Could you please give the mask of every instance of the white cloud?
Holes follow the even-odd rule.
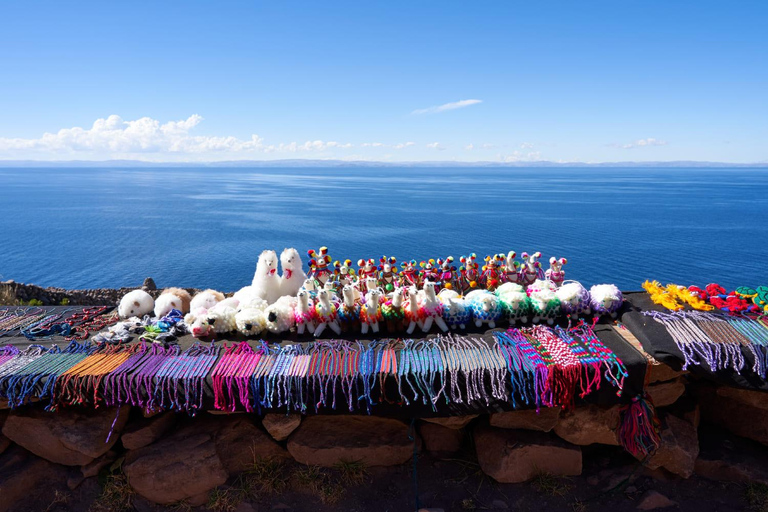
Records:
[[[372,143],[363,143],[362,142],[361,147],[384,147],[384,144],[379,142],[374,142]]]
[[[433,142],[435,143],[430,143],[425,146],[428,148],[437,150],[441,150],[441,151],[446,149],[446,147],[442,145],[438,142]]]
[[[415,142],[409,141],[409,142],[394,144],[396,145],[392,146],[395,149],[402,149],[410,147],[415,146]]]
[[[470,151],[474,150],[475,148],[474,144],[472,142],[464,147],[465,150]]]
[[[666,141],[660,140],[653,138],[648,138],[644,139],[640,139],[631,143],[625,144],[611,144],[610,146],[619,148],[624,149],[630,149],[642,147],[657,146],[664,146],[668,144]]]
[[[432,114],[466,107],[482,103],[482,100],[474,99],[469,99],[467,100],[462,100],[422,109],[418,109],[411,112],[412,115]]]
[[[491,149],[496,148],[496,145],[494,144],[489,143],[485,143],[481,145],[482,149]]]
[[[532,143],[525,142],[521,144],[520,143],[520,148],[523,149],[530,149],[534,147],[534,144]]]

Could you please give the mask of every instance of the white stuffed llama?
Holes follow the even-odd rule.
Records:
[[[448,327],[443,318],[443,303],[437,298],[435,290],[435,283],[427,280],[423,285],[422,295],[420,294],[420,307],[423,318],[422,332],[428,332],[434,322],[444,332],[448,331]]]
[[[315,305],[315,316],[318,323],[314,333],[314,337],[319,337],[327,326],[337,335],[341,333],[341,329],[337,319],[337,305],[331,301],[331,294],[327,289],[322,289],[317,292],[317,301]]]
[[[256,336],[266,329],[266,318],[263,308],[255,307],[246,307],[237,312],[235,316],[237,331],[246,336]],[[266,302],[264,302],[264,308],[266,308]]]
[[[493,293],[486,290],[474,290],[465,296],[470,308],[477,327],[481,327],[485,323],[491,329],[495,328],[496,323],[502,316],[502,308],[497,298]]]
[[[361,334],[367,334],[369,326],[374,333],[379,333],[379,323],[382,318],[381,309],[381,301],[384,291],[380,288],[370,288],[365,297],[365,303],[360,307]]]
[[[408,326],[406,330],[407,334],[411,335],[417,326],[421,327],[423,323],[421,318],[417,291],[415,286],[411,286],[406,289],[407,298],[403,305],[405,319]]]
[[[146,292],[142,290],[133,290],[125,295],[121,300],[118,306],[118,313],[121,318],[140,317],[153,312],[154,304],[154,299]]]
[[[280,278],[280,296],[296,296],[301,287],[306,279],[306,275],[303,269],[301,257],[295,248],[285,248],[280,256],[280,261],[282,270],[282,274]]]
[[[297,296],[297,302],[294,312],[294,316],[298,334],[304,334],[305,330],[307,330],[311,333],[315,331],[314,312],[314,304],[310,301],[308,292],[304,290],[299,290]]]
[[[252,284],[256,291],[255,293],[270,304],[274,304],[280,296],[280,278],[277,274],[277,265],[278,261],[275,251],[269,250],[265,250],[260,254],[257,265]]]

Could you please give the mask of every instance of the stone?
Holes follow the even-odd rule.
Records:
[[[677,506],[677,503],[656,491],[650,490],[645,493],[640,499],[639,505],[635,508],[639,510],[652,510]]]
[[[697,389],[702,419],[726,429],[734,434],[768,445],[768,393],[725,387],[717,387],[702,385]]]
[[[129,450],[134,450],[148,445],[158,440],[172,428],[176,422],[176,414],[171,411],[148,418],[142,418],[137,421],[128,424],[125,429],[121,438],[123,446]]]
[[[6,437],[4,435],[0,434],[0,454],[1,454],[11,445],[11,441]]]
[[[81,467],[81,472],[84,478],[90,478],[98,475],[103,468],[113,463],[117,458],[117,453],[113,451],[110,451],[91,462]]]
[[[56,463],[73,466],[84,466],[108,451],[117,441],[130,413],[130,407],[125,406],[118,409],[113,408],[93,409],[69,409],[51,413],[35,408],[23,408],[10,414],[1,432],[12,441],[39,456]]]
[[[151,501],[163,505],[167,505],[183,500],[199,496],[227,482],[228,474],[218,455],[213,437],[210,433],[200,432],[190,428],[160,440],[152,444],[127,453],[123,468],[130,485],[138,494]]]
[[[381,417],[348,415],[346,416],[310,416],[304,419],[301,425],[288,440],[288,451],[299,462],[303,464],[331,467],[341,461],[360,461],[369,466],[388,466],[402,464],[411,458],[414,448],[414,441],[410,440],[407,425],[401,421]]]
[[[471,421],[480,415],[474,414],[476,415],[451,416],[447,417],[423,418],[424,421],[440,425],[447,428],[457,429],[461,429],[467,426]]]
[[[578,407],[568,412],[563,412],[554,428],[554,432],[563,439],[573,444],[579,445],[602,444],[619,446],[617,431],[620,419],[619,407],[604,408],[591,404]]]
[[[296,430],[301,422],[301,415],[297,414],[285,414],[267,413],[262,420],[262,424],[270,435],[277,441],[282,441],[288,438],[292,432]]]
[[[657,361],[649,365],[649,383],[651,384],[659,382],[663,382],[673,380],[688,373],[687,371],[676,371],[666,364]]]
[[[487,426],[478,426],[474,432],[478,461],[483,471],[499,483],[517,483],[527,481],[542,473],[558,476],[576,476],[582,473],[582,455],[579,447],[564,442],[550,434],[531,431],[518,431]]]
[[[649,385],[646,390],[649,396],[650,396],[655,407],[663,407],[671,405],[677,401],[682,396],[685,391],[685,386],[683,378],[681,377],[676,380]]]
[[[724,400],[732,400],[741,404],[758,409],[768,411],[768,393],[764,391],[757,391],[738,388],[725,386],[717,387],[717,396]]]
[[[490,415],[490,425],[495,427],[504,428],[533,430],[547,432],[551,431],[557,423],[562,409],[555,407],[551,408],[545,407],[537,411],[533,409],[495,413]]]
[[[438,456],[444,456],[452,454],[460,450],[464,437],[464,431],[445,427],[432,423],[422,422],[419,426],[419,433],[427,451]]]
[[[255,505],[248,502],[242,501],[237,507],[234,512],[257,512],[257,508]]]
[[[699,453],[698,437],[696,428],[689,422],[672,415],[667,415],[664,420],[664,424],[661,431],[661,444],[654,454],[644,462],[651,469],[663,468],[668,471],[684,478],[688,478],[693,474],[696,460]]]
[[[509,506],[506,502],[497,499],[492,501],[491,506],[492,509],[500,510],[509,508]]]
[[[5,512],[19,509],[18,505],[19,501],[29,497],[43,486],[51,485],[53,479],[60,475],[60,470],[53,464],[32,454],[28,451],[18,446],[12,446],[0,458],[0,512]]]
[[[260,459],[285,459],[289,457],[285,449],[276,443],[270,436],[255,425],[250,415],[241,415],[222,418],[207,419],[216,429],[214,438],[216,451],[224,467],[230,476],[243,472]]]
[[[158,290],[154,281],[151,277],[146,277],[141,288],[145,291],[151,291]]]

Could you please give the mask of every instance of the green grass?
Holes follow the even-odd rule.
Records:
[[[67,509],[66,505],[67,505],[71,497],[69,493],[63,492],[55,489],[53,501],[48,505],[45,512],[51,512],[61,507]]]
[[[547,473],[539,473],[532,481],[533,487],[539,492],[554,497],[561,497],[566,495],[573,487],[562,478],[559,478]]]
[[[242,473],[238,479],[238,486],[240,487],[245,498],[250,499],[254,499],[261,495],[279,493],[283,491],[287,486],[289,478],[284,462],[277,459],[255,457],[253,463]]]
[[[89,508],[90,512],[126,512],[134,510],[133,501],[135,493],[128,483],[127,478],[120,470],[119,472],[107,475],[105,482],[102,487],[102,492]]]
[[[294,472],[294,477],[299,486],[303,487],[311,493],[318,497],[323,504],[332,505],[337,503],[344,494],[345,488],[339,483],[337,478],[326,470],[317,466],[307,466],[298,468]]]
[[[366,464],[362,461],[340,461],[334,465],[334,469],[339,473],[340,480],[346,485],[362,485],[367,479],[368,473]]]
[[[233,487],[225,489],[221,488],[217,488],[212,491],[209,498],[208,509],[214,512],[234,512],[243,500],[243,498],[241,490]]]
[[[746,485],[745,494],[745,498],[749,506],[749,509],[758,512],[768,512],[768,486],[760,483],[750,483]]]

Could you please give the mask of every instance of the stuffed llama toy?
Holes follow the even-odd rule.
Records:
[[[173,309],[179,310],[183,315],[190,311],[191,296],[186,290],[173,287],[164,290],[155,302],[154,311],[154,316],[160,318],[168,314]]]
[[[519,263],[515,259],[517,255],[515,251],[509,251],[504,258],[503,264],[501,270],[501,279],[503,283],[518,283],[519,279]]]
[[[565,272],[561,269],[568,261],[564,258],[558,259],[552,256],[549,261],[550,265],[545,274],[546,279],[551,280],[558,288],[563,284],[565,277]]]
[[[621,307],[623,300],[622,292],[614,284],[602,284],[592,286],[589,291],[590,299],[590,305],[592,310],[598,317],[604,314],[609,314],[612,318],[616,318],[618,309]]]
[[[190,312],[198,311],[202,309],[206,311],[225,298],[222,293],[211,289],[208,289],[196,294],[192,299],[190,305]]]
[[[255,308],[264,310],[268,304],[266,300],[262,299],[255,288],[251,285],[242,288],[233,294],[234,299],[238,300],[239,304],[238,309],[242,309]]]
[[[280,279],[280,296],[296,296],[299,290],[306,279],[306,275],[303,269],[302,261],[298,251],[294,248],[285,248],[280,256],[280,261],[282,272]]]
[[[342,302],[339,306],[338,311],[338,320],[342,331],[346,332],[356,327],[359,322],[360,312],[361,307],[358,299],[359,291],[353,286],[348,284],[343,286],[342,291]]]
[[[378,268],[373,258],[367,260],[361,259],[358,262],[358,273],[359,279],[363,284],[362,292],[365,293],[369,290],[368,285],[370,279],[374,279],[378,287]]]
[[[315,308],[315,319],[317,326],[314,332],[314,336],[318,337],[322,334],[327,326],[337,335],[341,333],[341,329],[337,319],[337,304],[332,301],[330,292],[326,289],[318,290]]]
[[[237,331],[246,336],[257,336],[266,329],[266,319],[264,310],[267,306],[264,300],[264,308],[250,306],[242,309],[236,313],[235,320]]]
[[[438,277],[439,283],[441,283],[442,287],[446,289],[456,290],[460,290],[460,288],[457,277],[457,269],[453,264],[454,260],[454,256],[449,256],[444,259],[437,259],[437,264],[440,269]]]
[[[560,301],[555,293],[556,289],[555,285],[550,281],[537,279],[528,287],[527,292],[530,298],[533,314],[533,322],[537,323],[542,320],[546,320],[548,324],[552,325],[555,319],[561,312],[561,305]]]
[[[280,278],[277,274],[277,266],[278,260],[275,251],[271,250],[265,250],[259,256],[256,269],[253,280],[252,285],[256,291],[255,293],[261,298],[272,304],[280,297]]]
[[[330,256],[327,254],[328,248],[324,246],[317,251],[313,250],[308,250],[308,256],[310,257],[309,266],[310,270],[309,277],[314,279],[320,283],[323,284],[329,279],[332,273],[329,266],[332,260]]]
[[[572,319],[576,319],[581,315],[589,315],[591,312],[589,292],[584,287],[581,283],[574,281],[570,281],[562,284],[555,292],[557,297],[561,303],[562,312],[567,315]]]
[[[531,302],[524,288],[516,283],[508,282],[503,284],[496,290],[496,294],[502,307],[504,314],[512,326],[517,322],[526,323],[531,312]]]
[[[459,328],[463,330],[471,322],[472,316],[471,311],[465,299],[454,290],[450,289],[444,289],[437,295],[443,304],[443,318],[447,325],[452,329]]]
[[[118,311],[120,318],[142,317],[153,312],[155,303],[153,298],[146,292],[139,289],[130,292],[123,296],[118,306]]]
[[[541,264],[538,260],[541,256],[541,252],[536,252],[530,255],[525,252],[520,256],[524,259],[523,264],[520,268],[518,283],[526,287],[534,283],[538,279],[544,275],[541,272]]]
[[[419,294],[420,315],[422,319],[423,323],[421,327],[423,332],[429,332],[434,322],[444,333],[449,330],[447,325],[443,319],[443,304],[438,298],[436,294],[435,283],[431,281],[425,281],[422,290]]]
[[[266,329],[270,332],[277,334],[288,331],[293,327],[295,320],[294,311],[297,300],[296,297],[285,296],[278,299],[275,303],[271,304],[265,308],[264,313],[266,321]]]
[[[314,312],[314,304],[310,301],[308,291],[300,290],[297,295],[297,302],[294,312],[294,316],[298,334],[304,334],[306,328],[311,333],[315,331]]]
[[[382,318],[381,309],[381,300],[384,294],[382,289],[378,288],[372,288],[366,294],[364,303],[360,309],[361,334],[368,334],[369,326],[373,333],[379,333],[379,324]]]
[[[476,327],[480,327],[485,324],[492,329],[496,327],[496,321],[500,320],[502,316],[502,308],[497,298],[492,292],[485,290],[474,290],[467,295],[466,299],[472,312]]]
[[[481,284],[489,291],[494,291],[501,283],[501,274],[500,263],[504,261],[502,255],[492,255],[485,258],[486,263],[482,268],[482,273],[480,279]]]
[[[397,287],[392,293],[390,299],[384,302],[381,306],[382,317],[387,327],[388,332],[392,333],[399,332],[403,329],[404,325],[405,314],[403,306],[405,291],[404,287]]]
[[[465,295],[470,291],[477,288],[480,277],[479,266],[476,260],[477,257],[475,253],[472,253],[468,256],[461,256],[460,261],[462,264],[460,270],[462,290]]]
[[[406,330],[407,334],[411,335],[417,326],[422,327],[423,323],[419,306],[418,295],[415,286],[411,286],[406,289],[407,299],[403,304],[403,308],[405,320],[408,325]]]
[[[390,294],[395,290],[397,283],[397,276],[396,257],[389,257],[383,256],[380,259],[379,285],[383,290],[385,294]]]

